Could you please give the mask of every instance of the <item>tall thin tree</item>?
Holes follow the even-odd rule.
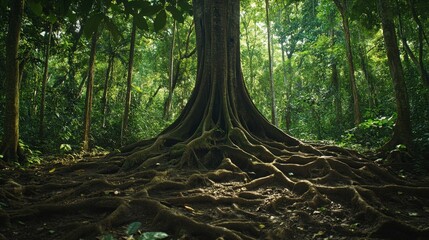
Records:
[[[381,17],[384,41],[389,65],[390,72],[393,82],[395,97],[396,101],[397,117],[393,135],[390,141],[383,146],[382,150],[389,150],[394,148],[398,144],[403,144],[412,151],[413,147],[412,140],[412,132],[410,116],[409,104],[406,85],[399,51],[393,18],[392,7],[389,0],[378,0],[378,10]]]
[[[348,0],[333,0],[338,9],[342,18],[343,28],[346,44],[346,51],[348,63],[349,71],[349,79],[352,91],[353,104],[354,122],[355,125],[358,125],[361,121],[360,105],[359,100],[357,85],[356,86],[355,71],[351,42],[348,11]]]
[[[39,138],[42,142],[44,138],[45,126],[44,120],[45,116],[45,106],[46,100],[45,102],[46,94],[46,87],[48,79],[49,58],[52,34],[52,29],[53,25],[51,22],[49,25],[49,29],[47,33],[47,37],[45,53],[44,65],[44,69],[42,81],[41,96],[40,105],[39,126]]]
[[[124,142],[127,135],[129,117],[131,105],[131,101],[132,77],[133,69],[134,55],[135,43],[137,27],[136,22],[136,20],[133,16],[133,20],[131,34],[131,39],[129,53],[128,69],[127,74],[127,85],[126,96],[125,105],[122,124],[121,133],[121,143],[123,143]]]
[[[10,2],[9,23],[6,44],[6,68],[5,91],[5,111],[3,129],[3,139],[0,151],[1,154],[6,161],[12,161],[25,160],[25,157],[22,153],[19,146],[19,101],[20,95],[19,88],[20,90],[19,73],[19,61],[18,54],[22,19],[25,0],[14,0]]]
[[[269,0],[265,0],[266,21],[267,29],[267,44],[269,60],[269,77],[270,85],[271,105],[271,123],[277,126],[276,108],[275,99],[275,90],[274,85],[273,70],[272,47],[271,26],[270,21],[269,4]]]
[[[91,41],[91,48],[88,67],[88,74],[87,81],[86,96],[84,114],[84,121],[83,144],[83,151],[90,151],[90,138],[91,118],[92,108],[93,96],[94,74],[95,69],[95,65],[96,49],[98,38],[98,29],[92,34]]]

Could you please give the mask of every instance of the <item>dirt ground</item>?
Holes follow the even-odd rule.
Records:
[[[255,171],[243,171],[225,158],[220,168],[211,170],[178,169],[160,165],[153,169],[136,169],[129,171],[121,171],[121,161],[108,161],[102,156],[88,156],[80,158],[54,159],[26,169],[21,169],[4,166],[0,171],[0,239],[16,240],[27,239],[104,239],[136,239],[145,232],[163,232],[169,235],[166,239],[378,239],[429,239],[429,184],[419,181],[405,180],[365,159],[351,162],[347,159],[322,157],[308,158],[301,156],[291,157],[286,162],[274,163],[293,184],[272,173],[263,170]],[[126,234],[129,224],[140,222],[133,238]],[[153,237],[144,239],[162,239]]]

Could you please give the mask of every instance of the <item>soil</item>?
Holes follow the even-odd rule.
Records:
[[[429,239],[429,184],[421,181],[404,179],[364,158],[309,156],[302,154],[269,163],[284,174],[267,171],[262,167],[247,171],[234,165],[229,159],[224,159],[218,168],[210,170],[183,168],[179,169],[168,165],[160,164],[149,169],[139,168],[126,171],[121,170],[122,161],[102,156],[87,156],[76,159],[56,159],[24,169],[3,166],[0,172],[0,239],[102,239],[109,234],[117,239],[132,239],[125,232],[130,223],[140,222],[141,226],[134,237],[146,232],[165,232],[170,236],[164,239],[378,239]]]

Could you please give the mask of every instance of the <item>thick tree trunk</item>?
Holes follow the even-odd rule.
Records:
[[[136,34],[136,30],[137,30],[135,20],[134,18],[133,21],[131,34],[131,38],[129,54],[128,70],[127,77],[127,85],[126,96],[124,112],[121,131],[121,144],[123,144],[128,134],[127,132],[128,130],[128,124],[131,105],[131,100],[132,78],[133,69],[134,55],[135,44]]]
[[[382,23],[383,34],[388,60],[391,75],[393,82],[397,112],[397,118],[392,139],[381,149],[386,151],[394,148],[398,144],[404,144],[410,150],[412,150],[412,133],[411,126],[409,105],[406,86],[400,56],[392,13],[390,2],[387,0],[378,0],[378,8]]]
[[[39,126],[39,141],[43,141],[44,137],[45,127],[44,120],[45,114],[45,110],[46,86],[48,79],[48,72],[49,62],[50,48],[52,32],[52,22],[49,26],[49,30],[48,35],[45,52],[44,69],[42,81],[41,96],[40,105]]]
[[[276,108],[275,99],[275,91],[273,73],[273,66],[272,51],[271,49],[272,45],[270,20],[269,9],[269,1],[265,0],[266,19],[267,29],[267,41],[269,61],[269,76],[270,84],[271,104],[271,123],[277,126]]]
[[[9,24],[6,43],[6,69],[5,92],[6,97],[5,100],[5,111],[3,129],[3,139],[0,153],[5,161],[11,161],[25,160],[19,148],[19,90],[20,86],[19,77],[19,63],[18,54],[21,26],[24,4],[25,0],[15,0],[9,2],[11,3],[9,17]]]
[[[299,141],[287,135],[266,120],[256,108],[250,99],[244,84],[240,61],[239,26],[239,1],[215,0],[193,0],[197,45],[198,69],[195,87],[187,104],[178,119],[153,139],[142,141],[122,148],[122,155],[127,156],[123,167],[127,169],[139,164],[145,167],[164,161],[172,163],[176,162],[179,166],[196,166],[215,167],[219,165],[221,160],[228,157],[243,164],[250,163],[251,159],[261,155],[268,156],[274,156],[266,149],[297,147],[301,145]],[[165,158],[167,152],[169,158]]]
[[[361,121],[361,116],[360,109],[358,92],[356,84],[355,75],[355,70],[352,51],[350,34],[349,21],[347,11],[347,0],[334,0],[335,3],[341,15],[343,24],[343,29],[345,37],[346,43],[346,51],[349,69],[349,78],[352,91],[353,105],[354,123],[356,127]]]
[[[95,63],[96,49],[98,37],[98,31],[93,33],[91,41],[91,48],[89,62],[87,82],[86,97],[84,113],[84,121],[83,144],[83,151],[89,151],[90,149],[89,142],[90,144],[90,138],[91,116],[92,111],[93,93],[94,75],[95,67]]]

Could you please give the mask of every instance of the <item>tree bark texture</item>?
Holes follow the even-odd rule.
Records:
[[[411,126],[409,104],[406,85],[399,51],[391,7],[389,0],[378,0],[378,9],[382,22],[383,35],[384,39],[390,72],[392,78],[396,102],[397,114],[397,118],[392,139],[382,148],[385,150],[389,150],[393,148],[398,144],[403,144],[407,146],[407,148],[412,149],[412,131]]]
[[[95,65],[96,49],[98,37],[98,31],[93,33],[91,40],[91,46],[89,62],[88,71],[87,83],[86,96],[84,114],[84,121],[83,144],[83,151],[90,151],[90,138],[91,118],[92,108],[93,96],[94,74],[95,69]]]
[[[9,2],[11,3],[9,17],[9,23],[7,36],[6,53],[6,62],[5,99],[5,111],[3,127],[3,140],[0,153],[3,155],[4,160],[12,162],[13,161],[24,160],[24,156],[20,154],[19,143],[19,90],[20,86],[19,77],[19,63],[18,54],[20,35],[23,11],[25,0],[15,0]]]
[[[245,162],[252,158],[252,154],[262,155],[265,148],[271,148],[270,144],[286,147],[298,147],[301,142],[284,133],[266,120],[253,104],[245,87],[240,63],[239,8],[239,1],[217,0],[194,0],[193,5],[198,61],[196,82],[195,87],[187,104],[178,118],[155,138],[138,142],[127,146],[121,149],[122,153],[126,158],[123,168],[127,169],[136,165],[149,166],[162,160],[172,162],[177,161],[177,165],[204,166],[216,166],[226,157],[241,159]],[[164,157],[167,152],[168,158]]]

